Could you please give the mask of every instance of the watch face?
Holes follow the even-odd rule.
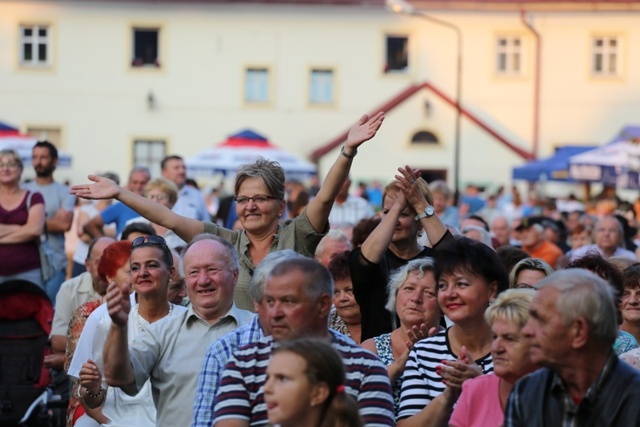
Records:
[[[425,208],[425,213],[429,216],[430,216],[434,215],[435,211],[433,207],[431,206],[429,206]]]

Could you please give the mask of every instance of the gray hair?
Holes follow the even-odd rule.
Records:
[[[490,247],[493,248],[491,234],[484,228],[479,226],[473,225],[467,225],[461,232],[461,234],[466,236],[466,233],[472,231],[476,231],[480,234],[481,240],[479,241]]]
[[[239,270],[239,257],[236,249],[231,243],[224,239],[216,235],[208,233],[201,233],[192,238],[192,239],[184,249],[182,253],[184,257],[192,246],[197,242],[205,240],[212,240],[217,242],[221,244],[225,249],[227,257],[228,263],[228,268],[233,271],[235,270]]]
[[[430,183],[429,184],[430,190],[431,188],[432,193],[438,193],[442,194],[448,201],[451,198],[452,194],[450,189],[447,185],[445,181],[441,180],[435,180]]]
[[[259,178],[265,186],[270,196],[276,197],[280,200],[284,200],[285,194],[285,189],[284,185],[285,179],[284,171],[278,162],[259,157],[254,163],[241,165],[237,171],[234,189],[235,194],[237,197],[241,184],[248,178]]]
[[[269,253],[255,269],[250,283],[249,292],[254,303],[259,303],[263,300],[266,283],[274,267],[284,260],[300,258],[304,258],[302,255],[290,249],[285,249]]]
[[[319,257],[323,254],[326,243],[329,239],[330,240],[346,243],[349,247],[350,251],[352,248],[352,244],[348,237],[341,230],[337,229],[331,229],[320,241],[317,246],[315,252],[315,256]]]
[[[556,309],[564,321],[566,326],[580,317],[584,318],[589,326],[589,337],[601,345],[603,350],[608,349],[612,346],[617,336],[618,325],[617,318],[616,299],[613,287],[592,272],[582,269],[562,270],[554,273],[537,284],[535,288],[540,289],[546,286],[550,286],[561,294],[556,301]]]
[[[314,259],[303,257],[295,257],[297,258],[285,259],[278,263],[271,271],[267,279],[284,275],[293,271],[298,271],[304,274],[305,279],[304,290],[308,297],[314,302],[318,301],[319,297],[324,294],[333,295],[334,284],[333,279],[327,268]]]
[[[148,167],[144,166],[134,166],[136,167],[132,168],[129,174],[129,180],[131,176],[131,175],[135,173],[141,172],[147,174],[150,180],[151,178],[151,173]]]
[[[496,319],[503,319],[509,322],[515,323],[521,330],[530,318],[529,312],[530,304],[536,293],[534,289],[509,289],[499,294],[494,302],[486,309],[484,314],[486,322],[491,326]]]
[[[24,167],[22,160],[19,155],[15,150],[11,149],[2,149],[4,150],[0,150],[0,158],[5,157],[11,157],[13,162],[15,162],[18,166],[18,167],[21,171],[25,168]]]
[[[511,271],[509,275],[509,288],[515,288],[517,284],[516,282],[518,274],[522,271],[527,270],[533,270],[543,272],[545,276],[549,276],[554,273],[554,269],[545,261],[539,258],[524,258],[515,264]]]
[[[411,273],[417,272],[418,278],[422,278],[428,272],[433,272],[434,262],[433,258],[426,257],[409,261],[406,265],[393,271],[389,279],[388,286],[388,299],[385,308],[392,313],[396,313],[396,304],[397,294],[402,285],[403,285]]]
[[[617,246],[624,246],[624,226],[615,216],[611,215],[605,215],[596,221],[592,234],[594,239],[597,232],[598,227],[601,222],[606,219],[610,219],[614,220],[615,224],[617,225],[618,235],[618,239]]]

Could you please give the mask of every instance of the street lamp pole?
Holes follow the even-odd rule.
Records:
[[[457,25],[451,23],[432,16],[418,10],[414,6],[403,0],[385,0],[387,7],[394,12],[415,16],[430,22],[453,30],[456,35],[456,88],[455,95],[456,113],[454,133],[454,203],[458,204],[460,195],[460,164],[461,109],[462,79],[462,52],[463,38],[461,30]]]

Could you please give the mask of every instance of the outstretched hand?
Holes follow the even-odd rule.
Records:
[[[115,282],[111,282],[107,288],[106,299],[109,314],[114,324],[121,326],[125,326],[128,321],[128,316],[131,309],[131,305],[129,297],[129,284],[124,284],[120,288]]]
[[[355,151],[364,142],[374,137],[377,131],[380,127],[384,119],[384,112],[379,112],[370,117],[366,114],[361,117],[357,123],[352,126],[348,134],[347,141],[345,145]]]
[[[71,193],[79,197],[90,199],[108,199],[117,197],[121,188],[113,181],[107,178],[94,175],[89,175],[87,178],[95,184],[84,184],[76,185],[71,187]]]

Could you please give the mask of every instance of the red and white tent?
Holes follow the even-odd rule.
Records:
[[[0,122],[0,150],[11,149],[17,152],[25,166],[31,165],[32,150],[38,139],[29,135],[21,134],[19,130],[10,126]],[[71,167],[71,155],[58,151],[58,166],[63,167]]]
[[[259,156],[279,163],[285,171],[287,179],[304,179],[317,173],[316,168],[312,163],[303,160],[291,153],[285,151],[272,144],[263,136],[250,130],[244,130],[238,133],[231,135],[228,139],[189,158],[185,162],[190,176],[211,176],[217,174],[229,175],[233,176],[240,165],[254,162]]]

